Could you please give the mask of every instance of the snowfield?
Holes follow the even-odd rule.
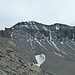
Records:
[[[46,58],[44,54],[39,54],[41,55],[36,55],[35,57],[37,61],[37,64],[34,64],[39,67],[41,66],[42,63],[43,65],[43,61],[44,63]]]

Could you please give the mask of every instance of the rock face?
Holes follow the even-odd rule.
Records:
[[[8,42],[12,45],[10,46],[15,46],[10,49],[14,49],[13,51],[17,51],[15,52],[19,54],[17,55],[19,55],[24,59],[22,60],[26,60],[25,63],[27,60],[27,65],[28,63],[28,62],[33,63],[34,67],[38,63],[35,57],[39,55],[43,55],[42,54],[45,56],[45,60],[44,61],[39,67],[44,71],[48,73],[50,73],[54,75],[74,75],[75,73],[75,27],[73,27],[66,25],[57,23],[53,25],[47,25],[43,24],[33,21],[30,21],[26,22],[20,22],[13,26],[14,27],[9,28],[5,28],[5,31],[0,31],[0,34],[6,38],[10,39],[12,41]],[[29,74],[32,75],[42,75],[43,71],[42,73],[39,71],[41,73],[37,74],[38,72],[35,74]],[[7,51],[9,54],[12,53],[12,50],[11,51],[7,50]],[[44,59],[43,56],[42,59]],[[39,69],[38,66],[37,68]],[[40,57],[39,59],[41,59]],[[15,60],[17,60],[16,58]],[[19,71],[18,69],[17,71]],[[23,71],[22,69],[21,71]],[[13,44],[14,43],[16,44]]]

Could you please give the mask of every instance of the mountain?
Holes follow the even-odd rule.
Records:
[[[43,71],[49,74],[56,75],[74,75],[75,73],[75,26],[69,26],[64,24],[56,23],[52,25],[47,25],[43,24],[33,21],[28,21],[24,22],[20,22],[16,24],[10,28],[5,28],[4,32],[2,29],[0,32],[1,37],[4,37],[2,38],[4,41],[4,38],[8,39],[10,41],[4,43],[6,46],[7,48],[7,45],[13,49],[15,53],[19,54],[19,56],[21,56],[26,63],[27,60],[27,64],[29,62],[33,64],[33,66],[36,66],[37,68],[41,68],[42,70]],[[38,74],[38,75],[42,75],[43,72],[42,73],[40,72],[42,74]],[[10,43],[11,45],[7,44]],[[29,74],[32,75],[34,74]],[[23,75],[22,73],[21,75]],[[37,75],[36,73],[35,75]]]

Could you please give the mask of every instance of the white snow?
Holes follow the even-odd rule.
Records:
[[[29,42],[29,39],[27,39],[27,42]]]
[[[12,29],[14,29],[13,27]]]
[[[39,54],[41,55],[36,55],[35,58],[36,58],[37,64],[34,64],[39,67],[41,66],[41,63],[42,65],[44,61],[45,63],[46,58],[44,54]]]
[[[68,55],[66,52],[62,51],[61,51],[63,54]]]
[[[54,42],[53,40],[52,43],[54,45],[57,50],[60,50],[58,48]]]
[[[24,25],[26,26],[27,29],[28,27],[28,25]]]
[[[64,58],[64,56],[60,55],[62,54],[57,53],[54,51],[52,51],[56,54],[54,55],[57,55]]]
[[[37,26],[35,24],[34,27],[38,30],[39,30]]]
[[[47,50],[35,37],[34,40],[36,40],[37,43],[45,49]]]
[[[13,37],[13,31],[10,36],[11,36],[12,39]]]
[[[46,39],[47,38],[43,35],[45,39],[48,43],[49,44],[52,46],[54,46]]]
[[[63,44],[63,42],[60,43]]]
[[[56,26],[56,30],[59,30],[59,26]]]
[[[13,38],[13,35],[11,33],[11,38]]]
[[[62,51],[58,48],[54,42],[53,40],[52,43],[58,51],[62,52],[63,54],[68,55],[68,54],[63,51]]]
[[[42,46],[42,44],[35,38],[34,38],[38,44]]]
[[[48,29],[44,26],[43,25],[43,29],[47,31]]]
[[[24,27],[24,25],[21,26]]]
[[[52,41],[51,30],[50,32],[50,41]]]

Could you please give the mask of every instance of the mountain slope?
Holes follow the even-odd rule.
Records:
[[[14,27],[9,28],[5,28],[5,31],[1,31],[0,34],[3,36],[8,37],[14,42],[21,48],[21,50],[17,50],[18,54],[19,52],[20,54],[23,58],[27,58],[26,60],[29,58],[25,57],[25,55],[26,53],[33,64],[34,65],[38,66],[39,67],[46,72],[50,73],[54,75],[74,75],[75,73],[75,27],[73,27],[66,25],[57,23],[53,25],[48,25],[42,24],[34,21],[30,21],[28,22],[20,22],[13,26]],[[40,62],[38,61],[43,60]],[[37,57],[38,56],[40,57]]]
[[[34,66],[29,56],[25,53],[22,55],[22,53],[23,53],[21,48],[14,42],[9,38],[4,37],[0,36],[0,75],[51,75],[44,72],[39,68],[36,66]]]

